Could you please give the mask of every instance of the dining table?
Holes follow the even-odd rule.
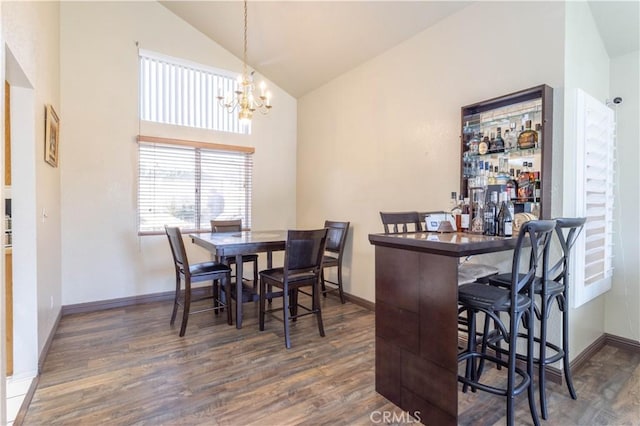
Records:
[[[457,414],[458,392],[458,306],[457,301],[459,259],[474,255],[514,250],[518,238],[507,238],[465,233],[414,232],[397,234],[369,234],[369,241],[375,248],[375,383],[376,391],[407,412],[418,417],[425,424],[455,426],[458,422]]]
[[[243,255],[262,253],[267,253],[267,269],[272,268],[272,252],[277,251],[284,251],[286,246],[287,231],[283,230],[263,231],[253,231],[249,230],[240,232],[223,232],[195,233],[189,235],[193,243],[207,250],[219,261],[228,256],[235,256],[236,274],[236,328],[241,329],[243,317],[243,303],[242,299],[243,289]]]

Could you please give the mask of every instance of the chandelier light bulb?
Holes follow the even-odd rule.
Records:
[[[248,126],[252,118],[254,111],[258,110],[261,114],[266,115],[272,107],[271,102],[271,92],[266,90],[266,84],[263,80],[260,84],[260,96],[254,95],[255,86],[253,82],[253,74],[255,71],[248,72],[247,57],[247,1],[244,1],[244,38],[243,61],[243,72],[237,78],[238,87],[235,91],[235,97],[232,92],[224,96],[220,90],[217,97],[220,106],[225,108],[231,113],[237,110],[239,119],[242,126]]]

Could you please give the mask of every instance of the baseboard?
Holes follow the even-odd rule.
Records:
[[[358,305],[368,310],[376,312],[375,311],[375,303],[359,297],[357,296],[352,295],[348,293],[344,292],[345,301],[346,300],[356,305]]]
[[[27,412],[38,385],[39,381],[39,375],[33,379],[31,384],[27,392],[24,397],[23,401],[17,414],[13,422],[13,426],[21,426],[23,423]]]
[[[572,372],[576,372],[585,366],[587,362],[591,359],[594,354],[598,352],[601,348],[605,346],[607,342],[606,335],[605,333],[599,337],[586,348],[572,360],[570,362],[570,367]]]
[[[125,307],[134,305],[150,303],[162,301],[172,300],[175,293],[174,291],[170,291],[166,292],[156,293],[145,295],[133,296],[121,298],[75,304],[71,305],[66,305],[62,307],[62,316],[73,314],[99,311],[109,309]]]
[[[630,339],[605,333],[604,336],[605,336],[606,344],[625,350],[636,353],[640,353],[640,341],[637,341]]]
[[[50,347],[57,330],[60,320],[62,316],[62,308],[58,313],[56,319],[49,335],[45,342],[38,361],[38,374],[40,374]]]

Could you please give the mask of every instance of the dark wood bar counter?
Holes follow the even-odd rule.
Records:
[[[376,391],[427,425],[457,425],[457,295],[458,259],[465,256],[509,250],[515,248],[516,238],[504,238],[462,233],[439,233],[418,232],[402,234],[369,234],[369,242],[375,246],[376,322]]]

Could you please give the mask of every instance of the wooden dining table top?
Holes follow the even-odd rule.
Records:
[[[189,237],[197,244],[215,253],[219,256],[227,256],[232,255],[283,250],[287,237],[287,231],[283,230],[270,230],[266,231],[253,231],[209,233],[190,234]]]

